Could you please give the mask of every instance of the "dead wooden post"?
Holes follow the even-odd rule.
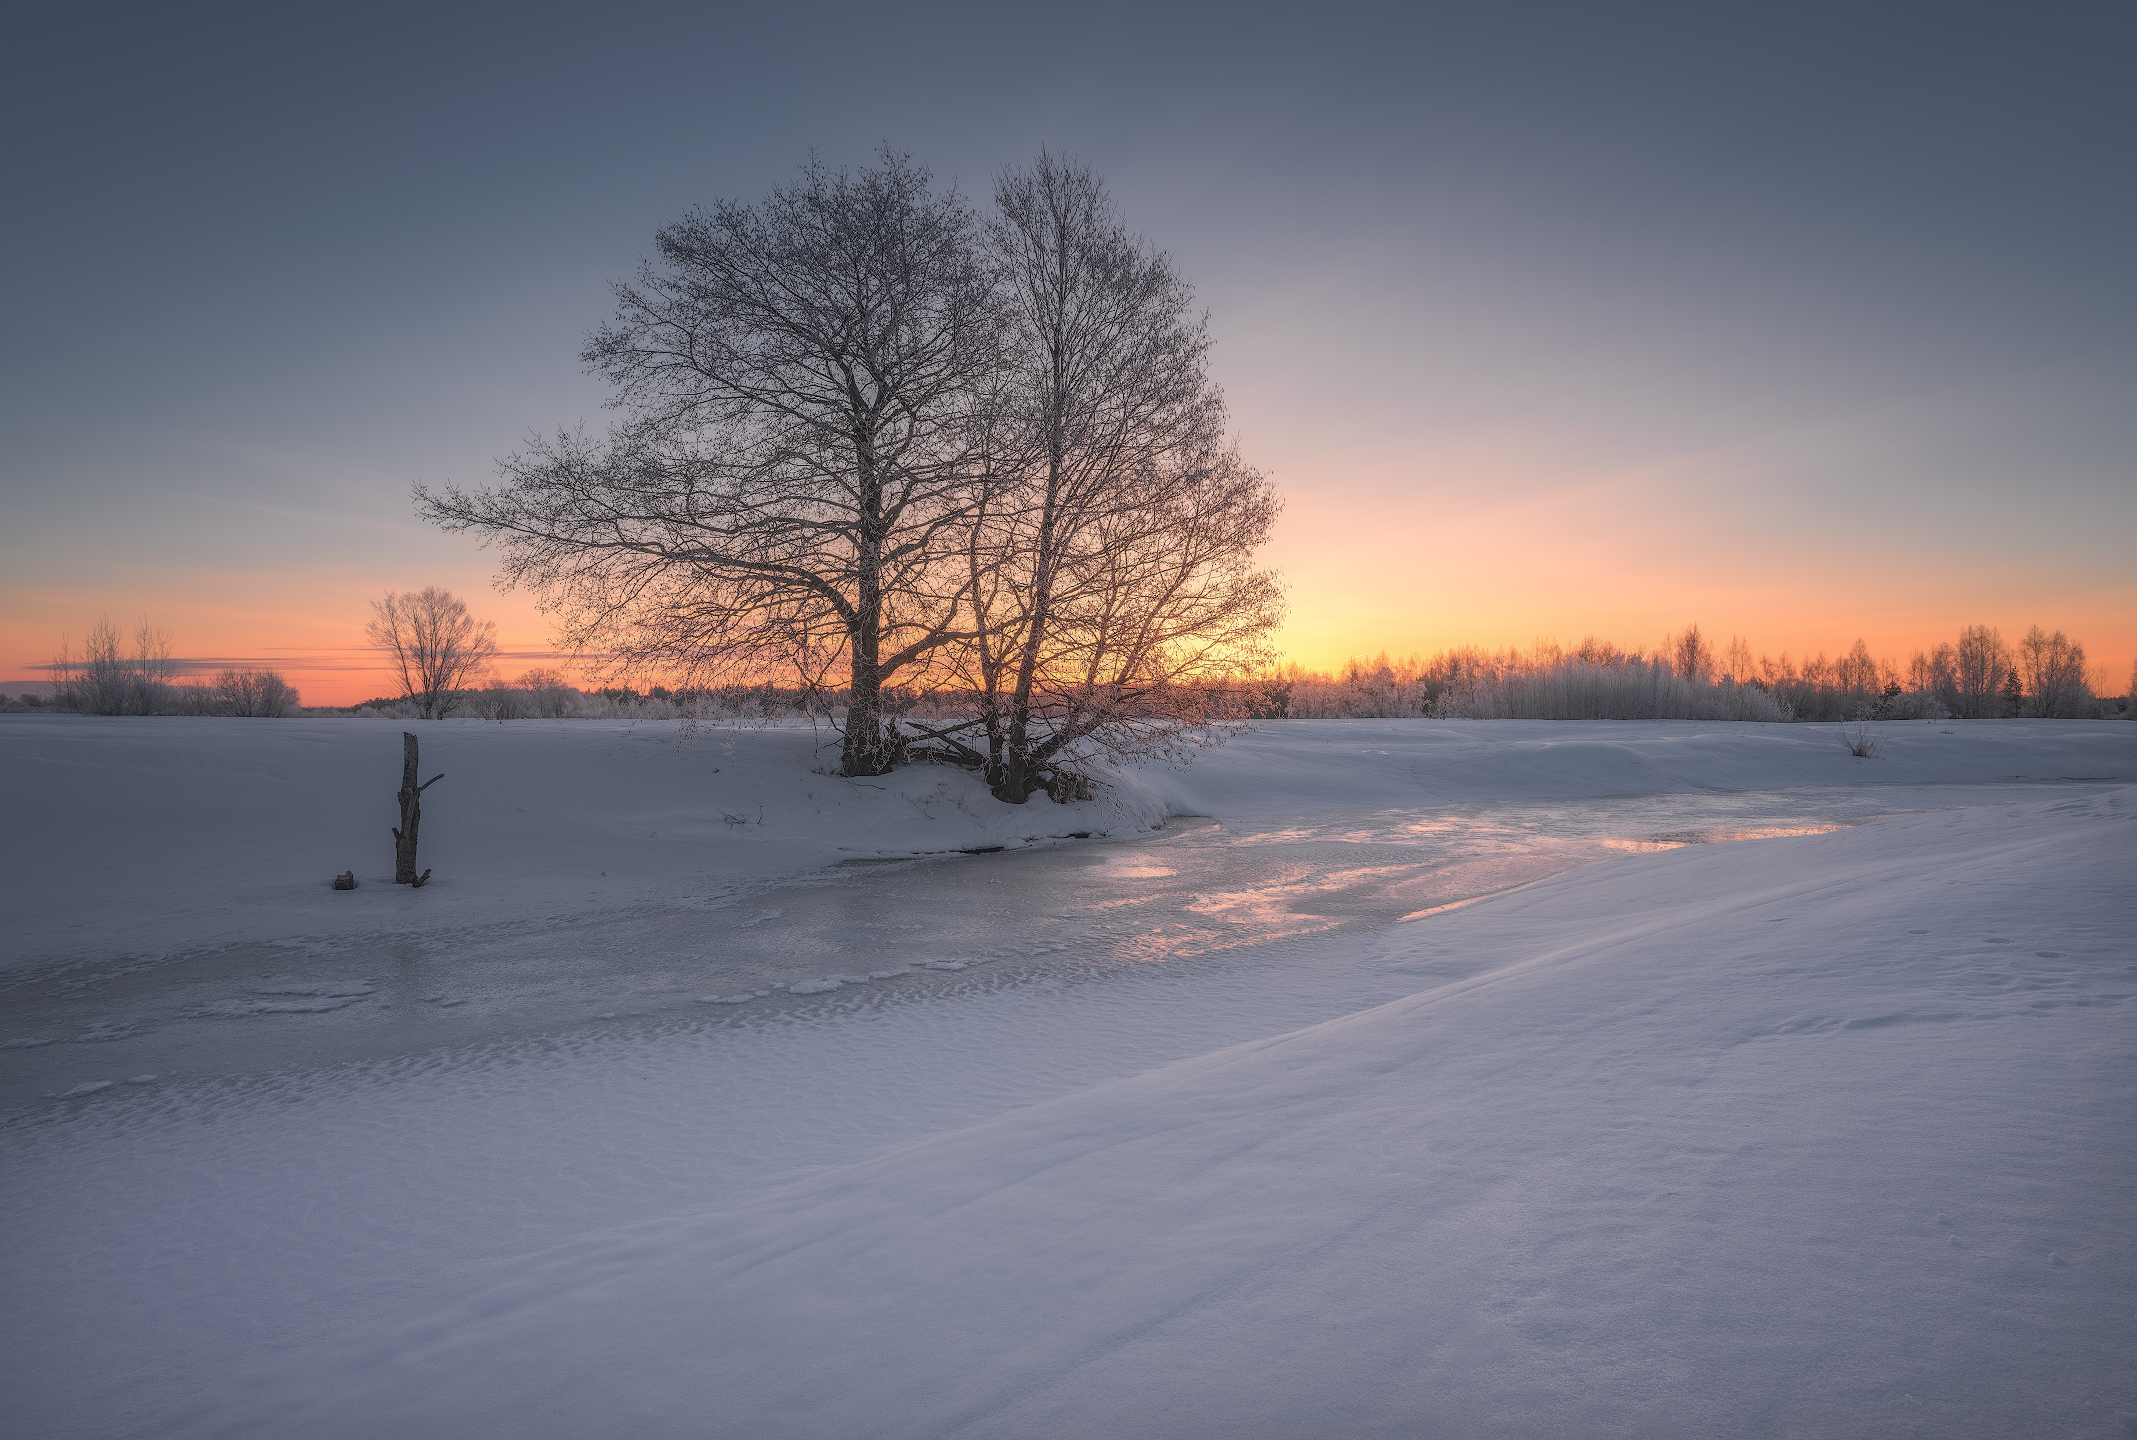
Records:
[[[425,869],[419,877],[416,866],[421,791],[442,778],[442,773],[419,785],[418,737],[404,731],[404,761],[402,787],[398,793],[402,824],[393,830],[396,843],[396,868],[395,883],[421,887],[428,879],[431,871]]]

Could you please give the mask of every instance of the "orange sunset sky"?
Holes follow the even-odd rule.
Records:
[[[1244,10],[1223,31],[1153,16],[1132,51],[1068,40],[996,65],[1007,39],[977,24],[904,55],[912,82],[881,93],[877,47],[764,14],[718,37],[750,65],[695,67],[572,28],[488,31],[446,19],[419,44],[343,21],[292,19],[207,47],[173,18],[69,38],[49,80],[18,86],[8,192],[22,202],[8,276],[0,690],[28,689],[99,614],[154,624],[195,667],[278,667],[312,704],[352,703],[389,686],[361,628],[382,591],[442,584],[498,623],[506,677],[547,660],[550,633],[529,596],[495,594],[488,554],[412,520],[411,482],[479,484],[530,431],[607,419],[576,354],[659,227],[713,197],[757,198],[817,148],[831,164],[859,162],[887,138],[983,203],[993,172],[1048,145],[1092,161],[1134,224],[1172,254],[1206,306],[1242,452],[1276,477],[1288,508],[1265,558],[1289,584],[1285,660],[1325,670],[1351,657],[1598,636],[1641,647],[1690,622],[1774,654],[1869,648],[1900,661],[1971,624],[2062,629],[2084,644],[2100,685],[2121,692],[2137,652],[2137,335],[2131,93],[2088,13],[1970,15],[1925,30],[1908,13],[1552,10],[1550,24],[1518,24],[1478,11],[1325,16]]]

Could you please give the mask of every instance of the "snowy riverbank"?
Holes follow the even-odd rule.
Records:
[[[861,781],[836,776],[837,739],[805,727],[703,732],[688,740],[674,722],[276,720],[0,716],[0,762],[15,819],[0,842],[0,860],[13,878],[0,929],[0,966],[29,958],[122,953],[251,940],[448,929],[704,902],[764,876],[798,873],[848,860],[1016,846],[1061,836],[1145,831],[1163,820],[1165,805],[1130,777],[1093,803],[1001,805],[969,771],[924,765]],[[403,728],[420,736],[425,777],[446,776],[424,796],[420,857],[436,876],[419,892],[391,884]],[[353,867],[360,888],[335,893],[330,877]]]
[[[446,931],[721,901],[740,887],[845,861],[1017,846],[1076,835],[1142,834],[1171,814],[1237,818],[1487,801],[1851,784],[1980,783],[2013,779],[2137,778],[2137,725],[2113,722],[2001,721],[1873,726],[1884,752],[1872,761],[1848,756],[1834,727],[1653,722],[1271,721],[1259,733],[1202,755],[1188,771],[1157,767],[1119,777],[1093,803],[1001,805],[969,771],[923,765],[867,781],[838,778],[826,737],[801,728],[707,732],[688,742],[672,722],[419,722],[425,774],[447,777],[425,797],[421,856],[437,875],[420,893],[390,885],[402,725],[368,720],[113,719],[24,715],[0,717],[0,762],[11,804],[0,860],[11,880],[0,918],[0,962],[147,953],[244,941]],[[329,877],[353,868],[361,888],[332,892]]]

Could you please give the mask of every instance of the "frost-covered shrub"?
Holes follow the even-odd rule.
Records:
[[[1934,694],[1923,691],[1906,691],[1894,686],[1877,704],[1872,718],[1880,720],[1941,720],[1949,718],[1949,711]]]
[[[100,616],[88,633],[79,657],[64,647],[53,666],[53,703],[56,708],[98,715],[150,715],[168,712],[176,669],[167,637],[143,623],[137,631],[132,654],[127,654],[117,629],[108,616]]]
[[[509,684],[495,684],[451,696],[452,713],[498,721],[533,719],[769,721],[810,713],[801,691],[770,686],[735,686],[713,689],[673,691],[658,685],[643,693],[624,686],[586,692],[571,686],[556,671],[534,671]],[[423,718],[419,701],[408,698],[378,698],[336,713],[402,721]]]
[[[2088,715],[2098,708],[2080,673],[2084,651],[2073,640],[2033,628],[2022,648],[2023,672],[1994,629],[1977,626],[1913,659],[1906,670],[1873,656],[1862,638],[1838,656],[1755,656],[1741,637],[1714,647],[1695,625],[1665,638],[1651,655],[1590,636],[1571,649],[1543,640],[1527,651],[1454,648],[1428,658],[1352,660],[1334,675],[1288,667],[1233,682],[1255,694],[1254,718],[1344,718],[1426,716],[1473,718],[1710,719],[1841,723],[2017,714]],[[2100,712],[2137,717],[2125,699]],[[2137,693],[2137,665],[2130,688]]]
[[[525,691],[500,682],[469,693],[463,705],[467,712],[484,719],[501,721],[531,717],[536,712],[533,696]]]
[[[1438,713],[1451,718],[1514,718],[1568,720],[1630,720],[1661,719],[1781,722],[1793,718],[1787,704],[1757,685],[1708,682],[1679,674],[1672,663],[1658,660],[1633,660],[1615,665],[1601,665],[1568,658],[1545,668],[1513,670],[1474,683],[1443,698]]]
[[[298,691],[277,671],[264,669],[229,669],[218,674],[213,686],[213,696],[218,707],[215,713],[244,718],[279,718],[299,713],[302,709]]]
[[[269,670],[230,670],[221,671],[212,683],[186,682],[165,686],[158,713],[183,716],[254,718],[280,718],[303,713],[298,692],[277,672]]]
[[[580,693],[569,684],[561,672],[553,669],[537,669],[524,672],[515,684],[527,694],[533,714],[540,718],[563,718],[571,714],[571,706]]]

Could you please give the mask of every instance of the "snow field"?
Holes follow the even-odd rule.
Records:
[[[1638,854],[1385,930],[1070,983],[1057,979],[916,999],[870,983],[864,956],[822,980],[824,1009],[667,1035],[587,1034],[207,1085],[88,1087],[91,1092],[1,1136],[0,1200],[10,1218],[0,1368],[6,1432],[42,1436],[1004,1436],[2115,1434],[2117,1411],[2137,1411],[2133,1001],[2132,793],[1893,818],[1829,833]],[[1149,787],[1221,815],[1355,809],[1511,787],[1830,783],[1865,763],[1759,727],[1337,723],[1266,731]],[[1903,736],[1889,773],[1934,781],[2131,775],[2130,727],[2044,725]],[[357,1000],[331,986],[259,986],[264,1005]]]
[[[1152,992],[1097,986],[1053,1014],[970,1011],[945,1029],[938,1007],[858,1014],[842,1026],[771,1026],[725,1109],[689,1087],[706,1047],[650,1047],[324,1085],[184,1119],[146,1109],[24,1138],[9,1205],[31,1277],[8,1352],[36,1368],[15,1393],[36,1434],[104,1434],[130,1379],[142,1432],[184,1435],[1601,1435],[2106,1434],[2130,1387],[2133,1180],[2129,865],[2137,811],[2124,795],[1897,819],[1830,834],[1647,854],[1347,943],[1323,988],[1417,993],[1093,1086],[1077,1079],[1145,1051]],[[1228,1008],[1248,1034],[1299,1009],[1295,967],[1206,995],[1199,979],[1171,987],[1184,1004]],[[1014,1061],[1060,1092],[1008,1111],[954,1093]],[[133,1351],[131,1329],[194,1333],[175,1371]],[[882,1145],[963,1107],[993,1117]],[[144,1290],[160,1298],[153,1322],[115,1303]],[[1049,1089],[1020,1075],[998,1101]]]

